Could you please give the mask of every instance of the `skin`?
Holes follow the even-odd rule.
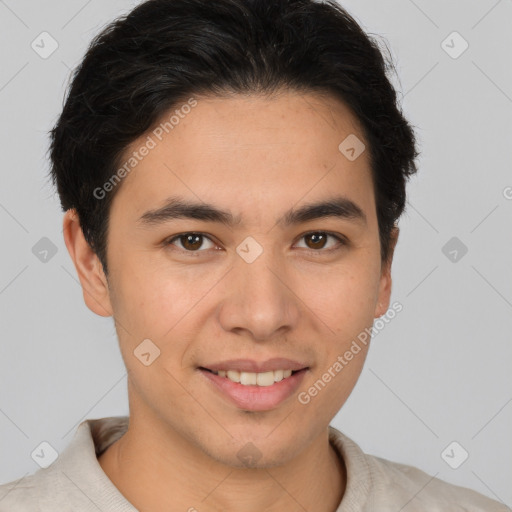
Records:
[[[361,372],[368,347],[362,349],[306,406],[297,401],[297,393],[309,389],[349,347],[354,339],[390,307],[392,250],[388,262],[381,262],[375,201],[368,150],[351,162],[337,148],[350,133],[365,141],[355,117],[337,98],[283,91],[273,96],[197,97],[198,105],[124,178],[111,207],[108,241],[109,277],[105,276],[98,258],[86,243],[73,209],[64,214],[64,239],[79,276],[87,306],[100,316],[114,316],[122,356],[127,367],[130,422],[127,433],[98,458],[103,471],[134,506],[144,512],[163,510],[236,511],[336,511],[346,486],[346,468],[328,441],[328,425],[349,396]],[[309,368],[298,392],[272,410],[252,412],[237,408],[216,390],[196,367],[227,359],[246,358],[262,361],[277,356],[306,362]],[[147,210],[160,207],[170,195],[179,195],[187,199],[205,201],[242,218],[236,227],[190,219],[178,219],[153,227],[139,227],[136,220]],[[336,191],[357,203],[367,216],[366,224],[331,216],[284,228],[275,221],[288,209],[332,197]],[[193,231],[206,234],[202,247],[191,256],[180,242],[164,246],[172,236]],[[249,235],[263,247],[263,253],[250,265],[237,254],[236,247]],[[133,354],[135,348],[147,337],[160,348],[160,356],[147,367]],[[244,466],[236,453],[251,441],[262,455],[253,468]],[[330,232],[346,237],[348,244],[330,252],[340,244],[334,237],[315,247],[306,232]],[[146,140],[147,134],[127,149],[127,155]],[[394,249],[399,231],[394,230],[391,245]]]

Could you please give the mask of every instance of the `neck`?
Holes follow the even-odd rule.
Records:
[[[346,483],[346,471],[343,462],[329,442],[328,429],[315,439],[296,457],[283,465],[269,468],[236,468],[222,464],[194,446],[175,431],[162,429],[157,425],[147,425],[147,416],[142,424],[130,418],[128,431],[98,458],[99,464],[109,478],[130,503],[142,512],[151,512],[159,510],[201,512],[217,510],[245,512],[257,512],[264,510],[269,512],[314,510],[320,512],[335,512],[342,498]]]

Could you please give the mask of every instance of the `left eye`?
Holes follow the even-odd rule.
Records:
[[[317,232],[311,232],[301,236],[301,240],[305,239],[310,241],[306,242],[307,246],[306,248],[317,252],[321,249],[325,249],[327,241],[329,237],[338,241],[338,246],[335,245],[328,248],[325,252],[329,250],[335,249],[345,245],[345,241],[340,237],[336,235],[325,232]]]
[[[306,249],[316,252],[321,252],[323,248],[325,252],[338,249],[347,244],[345,240],[339,236],[326,232],[318,231],[304,234],[300,238],[300,240],[306,240]],[[195,252],[201,252],[205,250],[211,249],[217,245],[207,236],[201,233],[195,233],[194,232],[177,235],[165,242],[166,245],[176,245],[175,242],[181,245],[180,249],[190,253]],[[329,248],[327,242],[329,238],[336,240],[339,244],[332,244]],[[204,247],[204,239],[210,243],[210,247]]]

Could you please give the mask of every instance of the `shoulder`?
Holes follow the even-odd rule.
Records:
[[[51,489],[55,490],[59,485],[59,481],[54,472],[47,472],[40,470],[34,474],[25,476],[4,484],[0,486],[0,512],[39,512],[46,509],[47,504],[51,503]]]
[[[11,482],[0,485],[0,512],[54,512],[73,509],[90,510],[91,503],[105,505],[102,509],[114,510],[114,503],[123,510],[134,510],[123,498],[102,470],[97,460],[97,456],[126,432],[129,417],[108,417],[110,418],[89,419],[82,422],[78,427],[72,440],[49,467],[39,469],[33,474],[28,474]]]
[[[375,479],[378,483],[376,492],[385,498],[391,488],[404,504],[410,504],[406,510],[437,512],[445,511],[462,512],[502,512],[509,511],[508,507],[471,489],[451,484],[434,476],[430,475],[415,467],[402,464],[373,456],[367,455],[368,461]]]
[[[448,483],[417,468],[364,453],[356,443],[333,427],[330,427],[330,441],[343,457],[347,471],[347,487],[339,511],[343,510],[344,500],[350,506],[357,505],[359,510],[378,510],[382,512],[402,510],[412,512],[511,512],[508,507],[473,490]]]

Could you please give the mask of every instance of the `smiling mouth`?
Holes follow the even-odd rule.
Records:
[[[236,383],[247,386],[259,386],[264,387],[269,386],[286,379],[297,373],[303,372],[307,370],[307,368],[296,371],[289,370],[291,369],[270,371],[258,373],[252,372],[246,372],[235,370],[225,370],[213,371],[207,368],[200,367],[201,370],[207,371]]]

